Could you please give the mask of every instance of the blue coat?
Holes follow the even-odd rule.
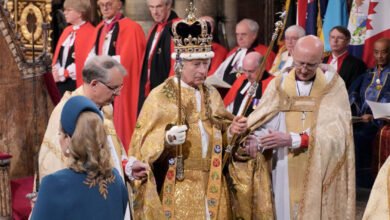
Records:
[[[48,219],[63,220],[67,219],[72,220],[92,220],[104,220],[108,219],[113,220],[123,220],[128,202],[128,194],[123,181],[117,170],[113,169],[115,179],[113,183],[109,184],[108,190],[107,200],[99,193],[98,186],[90,188],[82,182],[86,179],[86,173],[77,173],[70,169],[63,169],[43,178],[38,196],[38,198],[32,213],[31,220],[43,220]]]

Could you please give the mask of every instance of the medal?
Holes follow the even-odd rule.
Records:
[[[376,89],[377,90],[381,90],[382,88],[383,87],[379,78],[377,78],[375,82],[376,82],[375,90]]]
[[[259,99],[254,98],[253,101],[253,103],[252,108],[255,109],[256,109],[259,103]]]

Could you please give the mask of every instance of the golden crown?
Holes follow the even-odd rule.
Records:
[[[176,58],[176,54],[179,53],[181,58],[186,59],[206,59],[214,57],[214,53],[211,46],[212,44],[212,37],[210,24],[203,20],[196,18],[195,14],[196,8],[194,7],[192,2],[190,2],[190,7],[185,11],[188,13],[186,18],[177,22],[172,25],[172,30],[174,46],[174,52],[172,55],[172,59]]]

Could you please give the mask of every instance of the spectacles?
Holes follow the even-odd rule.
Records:
[[[105,3],[98,3],[99,8],[104,8],[111,9],[113,5],[113,3],[112,2],[109,2]]]
[[[105,86],[112,91],[113,94],[118,94],[121,90],[123,88],[123,84],[119,86],[114,88],[115,87],[112,87],[101,81],[97,81],[99,82]]]
[[[285,37],[285,41],[296,41],[300,38],[297,37]]]
[[[304,63],[295,61],[294,64],[295,67],[301,69],[304,67],[309,70],[313,70],[316,69],[319,63],[312,63],[314,64],[308,63]]]

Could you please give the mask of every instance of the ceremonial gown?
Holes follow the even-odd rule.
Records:
[[[351,116],[346,89],[343,81],[337,74],[330,72],[323,73],[318,67],[316,75],[309,92],[309,96],[303,96],[297,88],[297,82],[295,78],[295,68],[287,74],[282,74],[271,81],[266,90],[257,108],[248,118],[248,125],[253,132],[264,126],[268,129],[297,133],[305,131],[309,133],[309,141],[308,148],[299,148],[295,149],[284,147],[273,150],[273,189],[275,196],[275,207],[277,219],[355,219],[355,173],[354,146],[352,137]],[[267,127],[267,123],[272,126]]]
[[[293,59],[288,50],[283,46],[279,51],[274,60],[270,73],[275,76],[279,75],[284,72],[285,72],[286,68],[291,67],[293,64]]]
[[[230,206],[228,198],[226,184],[221,170],[222,149],[222,140],[226,139],[225,132],[233,116],[225,110],[222,100],[215,88],[204,84],[197,89],[190,87],[182,81],[182,113],[185,123],[188,127],[186,134],[186,140],[183,145],[184,169],[185,180],[175,182],[175,170],[170,168],[175,165],[175,147],[169,146],[165,142],[165,132],[171,125],[176,123],[178,119],[177,94],[177,78],[168,78],[164,83],[154,89],[147,98],[138,119],[135,131],[133,135],[129,154],[149,164],[151,168],[148,173],[148,178],[146,182],[135,182],[134,213],[136,219],[162,219],[170,217],[176,219],[230,219]],[[157,193],[161,187],[161,194]]]
[[[382,154],[389,151],[390,147],[389,145],[380,140],[390,136],[388,128],[384,127],[384,121],[375,119],[372,121],[367,123],[361,122],[354,123],[354,137],[356,145],[356,157],[357,179],[357,185],[364,187],[371,187],[375,175],[381,164],[383,164],[389,154]],[[354,82],[349,90],[349,96],[353,114],[355,116],[361,116],[365,114],[372,114],[372,112],[366,101],[367,100],[384,103],[390,103],[390,81],[389,77],[390,73],[390,65],[388,65],[383,68],[379,75],[377,68],[372,69],[362,75]],[[380,148],[383,153],[378,153]],[[387,132],[382,132],[383,130]]]
[[[325,63],[331,64],[334,59],[337,59],[337,66],[336,68],[338,73],[344,81],[346,85],[347,90],[349,89],[352,84],[358,77],[366,72],[366,67],[365,63],[361,60],[351,55],[346,52],[346,54],[341,56],[337,58],[333,58],[332,55],[325,57],[323,61]]]
[[[171,58],[171,54],[173,51],[173,43],[171,33],[171,29],[173,22],[179,20],[177,14],[172,10],[170,14],[167,21],[163,23],[159,23],[154,25],[149,33],[147,38],[146,49],[144,53],[142,66],[142,70],[140,78],[139,92],[138,107],[138,114],[141,109],[146,98],[152,89],[153,89],[162,83],[170,76],[174,75],[174,62],[175,60]]]
[[[237,79],[228,92],[224,98],[224,103],[227,110],[235,115],[243,115],[243,109],[248,98],[248,92],[250,88],[251,84],[248,80],[246,74],[243,74]],[[268,84],[274,77],[265,72],[257,87],[256,91],[251,101],[245,114],[246,117],[256,108],[258,103]]]
[[[255,51],[259,53],[264,56],[267,50],[267,47],[261,44],[254,42],[250,48],[242,48],[236,47],[229,52],[224,62],[220,64],[218,68],[215,72],[215,75],[219,78],[232,85],[235,81],[242,73],[243,60],[246,54]],[[276,55],[271,51],[266,61],[265,70],[270,70],[272,66],[273,61]]]
[[[212,42],[212,51],[214,52],[214,56],[211,60],[210,67],[209,66],[208,76],[212,75],[217,69],[221,63],[225,60],[228,53],[227,49],[220,44],[216,42]]]
[[[119,59],[120,62],[127,71],[127,75],[124,77],[123,86],[120,95],[115,98],[114,105],[114,124],[118,135],[122,142],[124,147],[127,149],[136,122],[137,112],[137,106],[139,90],[139,85],[142,61],[142,56],[145,49],[145,36],[141,26],[137,23],[128,18],[122,17],[114,24],[112,31],[111,29],[108,33],[110,37],[108,44],[107,50],[100,48],[103,47],[100,43],[100,35],[103,33],[104,21],[97,26],[93,38],[95,40],[95,46],[92,52],[98,55],[109,55]]]
[[[39,153],[39,180],[40,180],[47,175],[68,167],[68,158],[63,155],[59,141],[58,133],[60,128],[60,118],[63,107],[67,100],[72,97],[81,95],[84,96],[83,85],[73,92],[66,92],[60,102],[54,109],[50,117],[48,124]],[[109,146],[111,154],[112,162],[113,167],[117,168],[120,174],[123,176],[122,163],[122,159],[127,158],[127,154],[122,146],[120,141],[116,134],[114,126],[112,122],[112,105],[103,106],[102,110],[104,114],[104,125],[108,138]]]
[[[74,60],[75,65],[76,69],[76,88],[83,84],[82,74],[82,70],[85,62],[87,58],[89,51],[88,49],[92,47],[94,41],[90,39],[90,34],[94,32],[94,28],[92,24],[87,22],[82,24],[78,29],[74,30],[72,25],[68,26],[62,33],[57,44],[55,51],[53,55],[52,65],[54,65],[58,62],[62,62],[58,58],[64,56],[60,53],[63,52],[62,45],[67,38],[74,32],[75,36],[74,37],[74,44],[73,54],[68,55],[68,57],[71,56]],[[74,89],[68,91],[73,91],[75,88]]]
[[[369,199],[363,216],[363,220],[369,220],[390,219],[390,179],[390,157],[388,157],[386,161],[381,168],[376,179],[371,191]]]

